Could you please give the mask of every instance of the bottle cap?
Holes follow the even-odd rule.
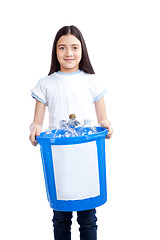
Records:
[[[70,114],[69,117],[69,119],[76,118],[76,115],[74,114]]]

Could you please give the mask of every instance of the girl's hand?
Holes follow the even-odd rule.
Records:
[[[31,132],[29,137],[29,141],[30,140],[32,145],[35,146],[39,143],[36,141],[36,136],[39,136],[42,130],[42,127],[39,125],[35,123],[32,123],[30,127],[30,132]]]
[[[111,125],[111,122],[108,120],[104,120],[99,123],[101,127],[109,129],[108,130],[108,134],[106,135],[106,139],[110,139],[111,138],[113,133],[113,129]]]

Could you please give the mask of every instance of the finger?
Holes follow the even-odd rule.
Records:
[[[113,129],[110,125],[108,129],[108,134],[113,134]]]
[[[108,136],[113,133],[111,131],[110,129],[106,129],[108,130],[107,134]]]
[[[110,138],[112,135],[113,134],[109,133],[106,135],[106,138]]]
[[[33,131],[34,132],[31,132],[30,136],[30,140],[32,143],[35,139],[35,131]]]
[[[40,130],[37,130],[35,134],[37,136],[39,136],[41,132]]]
[[[36,140],[32,142],[31,142],[33,146],[36,146],[38,143]]]
[[[112,137],[113,131],[108,131],[108,134],[106,136],[107,139],[110,139]]]
[[[30,139],[32,145],[35,146],[38,144],[37,140],[33,138]]]
[[[39,143],[36,141],[36,135],[34,130],[30,135],[30,140],[33,146],[35,146]]]
[[[106,135],[106,139],[110,139],[112,136],[113,135]]]

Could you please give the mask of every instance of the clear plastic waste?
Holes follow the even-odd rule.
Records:
[[[88,119],[84,120],[84,124],[82,126],[80,123],[76,118],[75,114],[70,114],[69,118],[71,119],[69,120],[68,124],[66,120],[61,120],[60,123],[59,127],[54,133],[53,129],[49,128],[46,131],[44,135],[46,137],[60,138],[63,137],[70,137],[81,136],[90,135],[98,132],[96,128],[93,124],[93,121],[92,121]]]
[[[48,135],[54,137],[54,133],[51,131],[54,129],[48,128],[45,133],[44,136]]]
[[[69,117],[70,121],[69,119],[68,125],[70,128],[74,128],[78,126],[80,126],[80,122],[76,119],[76,115],[74,114],[70,114]]]
[[[60,126],[56,131],[54,136],[55,138],[59,137],[57,138],[66,137],[71,137],[78,136],[78,135],[73,128],[72,130],[68,125],[66,120],[61,120],[60,122]]]
[[[81,128],[77,130],[78,135],[81,136],[93,134],[98,132],[95,126],[93,125],[91,120],[87,119],[85,121],[84,119],[84,124]]]

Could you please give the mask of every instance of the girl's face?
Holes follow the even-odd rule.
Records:
[[[57,58],[60,64],[60,71],[65,72],[73,72],[78,71],[79,67],[79,64],[81,60],[82,54],[81,42],[73,35],[71,34],[67,34],[69,35],[65,35],[61,36],[57,42],[56,50],[57,54]]]

